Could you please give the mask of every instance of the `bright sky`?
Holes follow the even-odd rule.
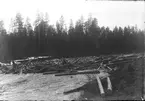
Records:
[[[98,20],[98,24],[101,26],[108,26],[111,28],[112,28],[117,25],[118,26],[122,26],[122,27],[130,25],[133,26],[137,25],[138,28],[144,29],[145,25],[145,2],[141,1],[134,2],[132,1],[111,1],[83,0],[0,0],[0,20],[3,20],[5,24],[5,28],[8,29],[9,29],[10,23],[11,18],[14,18],[17,12],[20,12],[24,18],[29,17],[32,23],[33,23],[36,18],[36,12],[38,11],[45,12],[43,13],[48,12],[49,18],[51,24],[55,24],[56,20],[58,20],[62,14],[67,24],[68,23],[70,22],[70,19],[73,19],[74,21],[78,19],[83,15],[85,19],[90,15],[88,14],[92,14],[92,16],[97,18]]]

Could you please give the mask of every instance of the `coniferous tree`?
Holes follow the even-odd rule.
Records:
[[[65,27],[64,17],[62,15],[59,20],[59,21],[56,22],[56,28],[57,34],[59,39],[65,39],[63,38],[66,34]]]
[[[10,34],[6,34],[6,30],[5,30],[3,21],[0,21],[0,60],[12,59],[21,58],[29,56],[40,55],[62,56],[79,56],[90,55],[120,53],[124,53],[129,52],[127,53],[136,52],[143,52],[145,47],[144,45],[145,41],[144,40],[145,36],[143,30],[141,30],[137,29],[137,26],[128,26],[123,28],[121,27],[117,27],[117,26],[112,30],[109,29],[109,27],[100,27],[99,28],[97,19],[90,16],[87,21],[84,21],[84,18],[82,17],[76,21],[75,25],[73,25],[73,21],[71,19],[69,27],[66,27],[63,16],[60,17],[55,26],[49,24],[49,22],[48,15],[43,16],[43,13],[38,13],[36,19],[34,23],[34,32],[31,24],[28,18],[26,20],[25,24],[23,24],[23,19],[20,13],[17,13],[15,19],[11,21],[11,32]],[[3,50],[7,50],[6,52]]]
[[[6,35],[6,33],[7,33],[5,28],[4,27],[4,23],[1,19],[0,24],[0,35]]]
[[[31,19],[27,18],[25,23],[24,26],[24,27],[26,31],[26,35],[30,37],[34,36],[33,31],[32,24],[31,26],[30,20]]]
[[[13,34],[14,33],[18,36],[26,36],[26,33],[24,31],[23,19],[21,14],[19,13],[17,13],[13,23],[14,30]]]

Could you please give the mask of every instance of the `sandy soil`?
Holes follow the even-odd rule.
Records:
[[[85,99],[102,101],[107,100],[131,100],[129,99],[137,100],[141,100],[142,92],[143,88],[142,75],[142,71],[144,67],[141,61],[134,63],[134,67],[136,68],[135,79],[136,79],[134,83],[133,84],[126,87],[122,90],[116,91],[114,89],[112,95],[108,95],[104,97],[101,97],[99,91],[98,86],[95,80],[91,81],[89,80],[87,75],[77,75],[70,77],[72,76],[65,76],[55,77],[54,75],[30,74],[23,74],[19,75],[15,74],[0,74],[0,100],[11,100],[9,101],[18,100],[44,100],[48,101],[53,100],[85,100]]]
[[[0,99],[3,100],[11,100],[9,101],[16,100],[55,100],[78,99],[81,95],[84,92],[77,92],[70,94],[68,94],[64,95],[63,92],[66,91],[79,87],[83,85],[87,82],[87,78],[84,76],[73,76],[73,78],[69,77],[54,77],[54,75],[49,75],[35,74],[17,75],[12,74],[2,75],[1,73],[0,78]]]

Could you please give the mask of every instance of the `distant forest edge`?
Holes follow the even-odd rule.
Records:
[[[59,20],[56,23],[56,25],[51,25],[49,24],[49,20],[47,16],[41,16],[41,14],[38,14],[34,23],[34,29],[32,26],[28,18],[24,24],[23,19],[22,14],[18,13],[17,13],[15,18],[12,22],[11,31],[8,35],[6,28],[5,30],[4,26],[4,22],[0,20],[0,62],[4,62],[8,60],[16,59],[31,56],[40,56],[45,55],[62,57],[63,56],[88,56],[90,55],[109,54],[130,53],[135,52],[143,52],[145,48],[144,49],[144,45],[145,41],[144,40],[145,36],[144,31],[139,29],[135,26],[128,26],[123,28],[119,27],[116,27],[112,30],[109,29],[109,27],[100,27],[99,28],[97,19],[90,16],[87,21],[84,21],[83,17],[77,20],[75,24],[74,25],[72,20],[70,20],[70,24],[69,27],[66,27],[65,22],[63,16],[61,16]]]

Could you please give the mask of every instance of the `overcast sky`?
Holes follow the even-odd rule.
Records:
[[[78,19],[83,15],[85,19],[90,15],[88,14],[92,14],[92,16],[97,18],[98,20],[98,24],[101,26],[108,26],[111,28],[112,28],[117,25],[122,27],[130,25],[132,26],[137,25],[139,29],[140,28],[143,29],[145,25],[144,23],[145,21],[145,2],[141,1],[136,2],[130,1],[129,2],[125,1],[110,1],[82,0],[0,0],[0,20],[3,20],[7,29],[9,29],[10,22],[11,18],[14,18],[17,12],[20,12],[24,18],[29,17],[32,23],[34,21],[36,17],[36,12],[38,11],[45,12],[43,13],[48,12],[49,18],[51,24],[55,24],[56,20],[58,20],[62,14],[67,23],[71,20],[69,19],[73,19],[74,21]]]

